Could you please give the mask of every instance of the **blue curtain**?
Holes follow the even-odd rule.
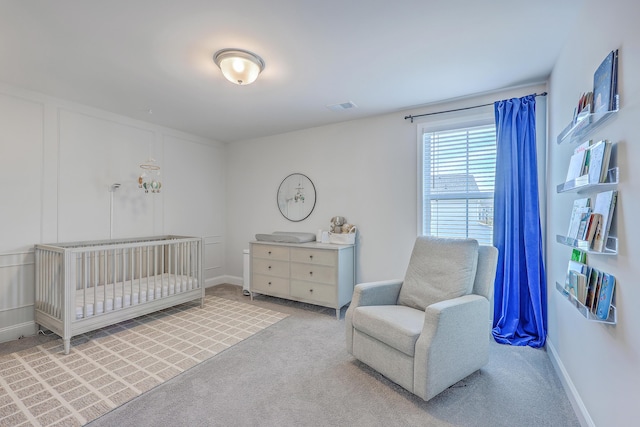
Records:
[[[494,244],[499,252],[496,278],[493,326],[493,337],[499,343],[521,346],[542,347],[545,343],[547,331],[546,280],[543,261],[539,206],[536,153],[535,94],[524,97],[500,101],[494,103],[497,147],[494,213]]]

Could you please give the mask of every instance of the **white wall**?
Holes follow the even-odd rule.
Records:
[[[35,333],[33,312],[34,292],[33,244],[169,234],[196,235],[205,239],[205,277],[209,285],[223,281],[225,258],[224,238],[225,208],[225,149],[222,144],[173,130],[130,119],[6,85],[0,85],[0,256],[0,342]],[[161,194],[146,194],[136,186],[140,163],[152,156],[161,166],[163,187]],[[112,193],[108,191],[113,183],[121,183],[121,188]]]
[[[227,192],[227,247],[228,275],[241,276],[243,250],[257,233],[269,233],[275,231],[302,231],[315,233],[319,228],[328,229],[330,218],[337,215],[345,216],[349,222],[357,225],[360,230],[357,259],[357,282],[403,277],[417,232],[417,126],[428,120],[441,120],[466,113],[448,113],[417,120],[414,124],[403,118],[408,114],[418,114],[492,102],[498,100],[545,91],[545,86],[538,85],[422,108],[279,135],[234,143],[228,145]],[[304,173],[313,181],[317,192],[317,206],[307,220],[296,223],[287,221],[279,212],[276,202],[276,192],[281,181],[292,172]]]
[[[548,347],[586,425],[609,426],[628,426],[637,424],[636,406],[640,398],[638,383],[640,376],[640,288],[639,284],[640,230],[636,217],[640,209],[640,170],[637,163],[640,159],[640,78],[640,32],[637,22],[637,2],[632,0],[606,2],[587,0],[579,19],[577,28],[558,60],[550,80],[550,138],[548,147],[549,185],[548,214],[549,219],[547,268],[549,281],[549,334]],[[613,162],[619,166],[621,178],[615,224],[620,246],[618,256],[588,256],[588,263],[594,267],[613,273],[616,277],[616,302],[618,313],[618,325],[611,326],[585,321],[555,289],[555,281],[563,281],[571,249],[555,243],[555,235],[566,233],[570,207],[576,194],[556,194],[555,186],[564,180],[574,144],[556,145],[556,137],[570,121],[579,95],[593,87],[593,72],[608,53],[619,47],[619,91],[621,98],[621,110],[616,118],[590,136],[593,140],[608,139],[617,143]]]

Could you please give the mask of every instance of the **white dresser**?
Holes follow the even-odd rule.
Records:
[[[351,301],[355,282],[355,246],[317,243],[315,242],[299,244],[278,243],[255,241],[250,243],[251,265],[251,280],[250,287],[251,297],[255,293],[273,296],[328,307],[335,308],[338,320],[340,317],[340,308]]]

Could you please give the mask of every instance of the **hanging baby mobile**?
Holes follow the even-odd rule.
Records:
[[[156,163],[155,159],[150,159],[144,163],[140,164],[140,168],[142,169],[142,173],[139,175],[138,180],[139,188],[145,189],[145,193],[159,193],[162,185],[160,179],[160,166]]]

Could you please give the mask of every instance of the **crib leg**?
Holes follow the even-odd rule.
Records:
[[[69,354],[70,348],[70,339],[63,339],[64,347],[64,354],[67,355]]]
[[[205,297],[202,297],[201,300],[201,304],[200,308],[204,308],[205,302]]]

